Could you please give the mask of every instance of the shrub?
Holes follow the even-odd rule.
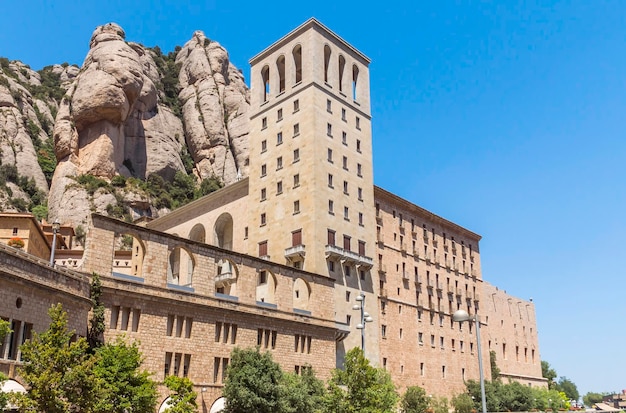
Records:
[[[24,247],[25,245],[24,241],[20,238],[18,237],[14,237],[10,239],[7,244],[8,245],[12,247],[20,249]]]

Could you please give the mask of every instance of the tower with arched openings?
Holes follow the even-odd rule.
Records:
[[[375,247],[375,213],[374,206],[368,58],[315,19],[310,19],[251,59],[251,77],[250,162],[248,218],[249,232],[249,253],[333,278],[335,282],[334,298],[337,324],[350,331],[356,324],[356,313],[352,310],[353,300],[361,291],[370,296],[372,305],[376,304],[377,272],[372,270]],[[374,362],[378,363],[377,325],[372,325],[366,332],[370,337],[366,355]],[[341,365],[344,351],[360,344],[360,334],[351,334],[337,345],[337,361]]]

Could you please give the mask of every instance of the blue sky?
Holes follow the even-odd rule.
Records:
[[[226,47],[232,60],[249,78],[248,59],[313,15],[372,59],[370,66],[376,184],[482,235],[481,247],[483,278],[514,295],[535,300],[541,355],[562,375],[576,382],[582,395],[588,391],[615,391],[626,388],[624,346],[626,335],[623,319],[615,313],[624,306],[624,257],[622,236],[626,230],[626,194],[624,188],[626,151],[625,128],[626,110],[626,2],[614,1],[431,1],[404,1],[226,2],[222,1],[186,2],[26,0],[22,2],[4,2],[0,19],[0,56],[22,60],[36,69],[61,62],[81,64],[88,50],[89,38],[96,26],[113,21],[125,28],[127,39],[168,51],[186,42],[197,29]]]

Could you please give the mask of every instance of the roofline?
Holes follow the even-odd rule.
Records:
[[[276,49],[280,47],[280,44],[285,43],[292,38],[311,28],[319,28],[328,35],[332,37],[342,44],[348,49],[354,53],[368,65],[372,62],[368,57],[347,42],[315,18],[312,17],[278,40],[254,56],[249,61],[250,66],[261,60],[263,56],[272,52]]]
[[[236,182],[229,184],[218,190],[204,196],[185,205],[174,210],[169,213],[146,223],[145,228],[156,229],[176,218],[189,213],[189,211],[193,211],[194,209],[202,207],[206,203],[212,201],[217,197],[221,197],[225,195],[248,187],[249,178],[247,177]]]
[[[482,236],[442,217],[435,214],[425,209],[378,186],[374,185],[374,196],[375,198],[380,195],[390,198],[395,202],[404,205],[409,209],[411,209],[433,221],[449,227],[470,238],[480,241]]]

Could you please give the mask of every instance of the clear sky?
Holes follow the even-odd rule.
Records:
[[[127,39],[168,51],[186,42],[197,29],[226,47],[233,63],[249,77],[248,59],[313,15],[373,60],[370,66],[376,184],[483,236],[481,247],[483,278],[514,295],[535,301],[541,354],[560,374],[574,381],[582,394],[591,391],[617,391],[626,387],[625,322],[616,312],[624,309],[626,280],[621,236],[626,232],[625,160],[626,78],[626,2],[616,1],[371,1],[179,1],[99,1],[29,0],[3,2],[0,17],[0,56],[21,60],[35,68],[62,62],[81,64],[88,50],[90,36],[96,26],[113,21],[125,28]]]

